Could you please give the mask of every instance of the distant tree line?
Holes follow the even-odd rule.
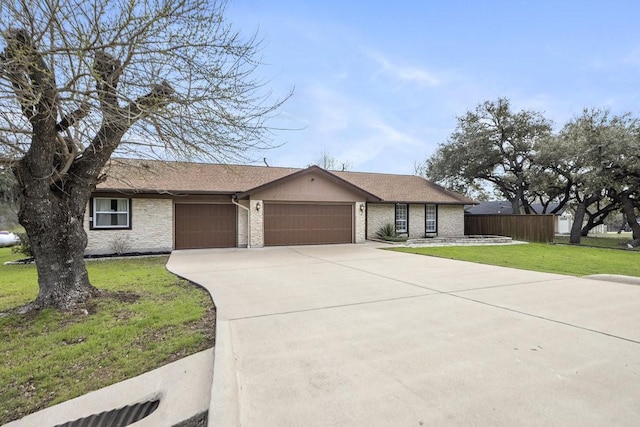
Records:
[[[575,245],[593,228],[604,223],[608,216],[615,212],[622,212],[633,233],[634,242],[640,239],[640,225],[636,220],[640,202],[640,120],[629,113],[616,115],[605,109],[586,109],[555,133],[550,122],[541,112],[526,110],[514,112],[508,99],[501,98],[494,102],[486,101],[457,119],[457,126],[446,142],[441,144],[432,157],[426,160],[423,171],[426,177],[449,188],[479,199],[486,199],[491,192],[508,200],[512,205],[514,213],[528,214],[543,213],[554,214],[569,206],[575,211],[570,240]],[[536,212],[530,207],[535,203],[542,204],[542,212]]]
[[[340,161],[324,149],[318,156],[313,159],[312,163],[307,164],[307,167],[314,166],[318,166],[325,170],[340,171],[347,171],[351,169],[351,162],[347,160],[348,161]]]

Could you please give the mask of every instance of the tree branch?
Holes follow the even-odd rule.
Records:
[[[93,69],[96,79],[96,87],[98,91],[101,104],[104,113],[115,110],[117,110],[118,106],[116,90],[122,70],[121,62],[113,56],[102,51],[97,51],[95,54]]]
[[[90,108],[90,104],[84,101],[79,108],[71,113],[64,116],[60,122],[56,124],[56,130],[59,132],[64,132],[76,123],[81,120],[89,114]]]
[[[171,101],[171,97],[175,92],[172,86],[167,81],[163,81],[162,83],[153,85],[151,91],[147,94],[130,103],[127,108],[127,115],[128,119],[131,124],[146,115],[147,113],[167,105]]]
[[[59,136],[58,137],[59,141],[64,147],[66,152],[65,155],[65,164],[60,169],[57,173],[57,180],[59,180],[65,176],[71,167],[76,158],[79,151],[78,144],[71,140],[67,145],[67,141]]]
[[[53,73],[46,63],[43,56],[37,49],[30,34],[24,29],[9,29],[3,33],[7,45],[3,57],[5,74],[12,84],[15,93],[22,108],[23,113],[33,124],[34,120],[51,119],[57,100],[57,90]]]

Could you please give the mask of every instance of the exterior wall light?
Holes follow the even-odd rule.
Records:
[[[260,211],[261,207],[261,203],[259,202],[257,202],[256,205],[256,210],[259,211]]]
[[[361,212],[364,212],[365,208],[365,204],[363,203],[361,203],[359,208]]]

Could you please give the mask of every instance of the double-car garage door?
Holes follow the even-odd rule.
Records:
[[[269,246],[317,244],[353,243],[353,204],[300,204],[264,203],[264,245]],[[237,207],[232,204],[197,204],[175,203],[175,249],[185,249],[237,247]]]
[[[264,242],[266,246],[315,244],[352,243],[353,239],[353,218],[352,214],[353,208],[351,204],[288,204],[266,203],[264,209]]]

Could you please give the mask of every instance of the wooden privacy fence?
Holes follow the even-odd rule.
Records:
[[[532,242],[542,242],[544,243],[553,241],[555,232],[554,221],[554,215],[499,215],[465,215],[465,235],[495,235],[508,236],[516,240],[520,240]]]

